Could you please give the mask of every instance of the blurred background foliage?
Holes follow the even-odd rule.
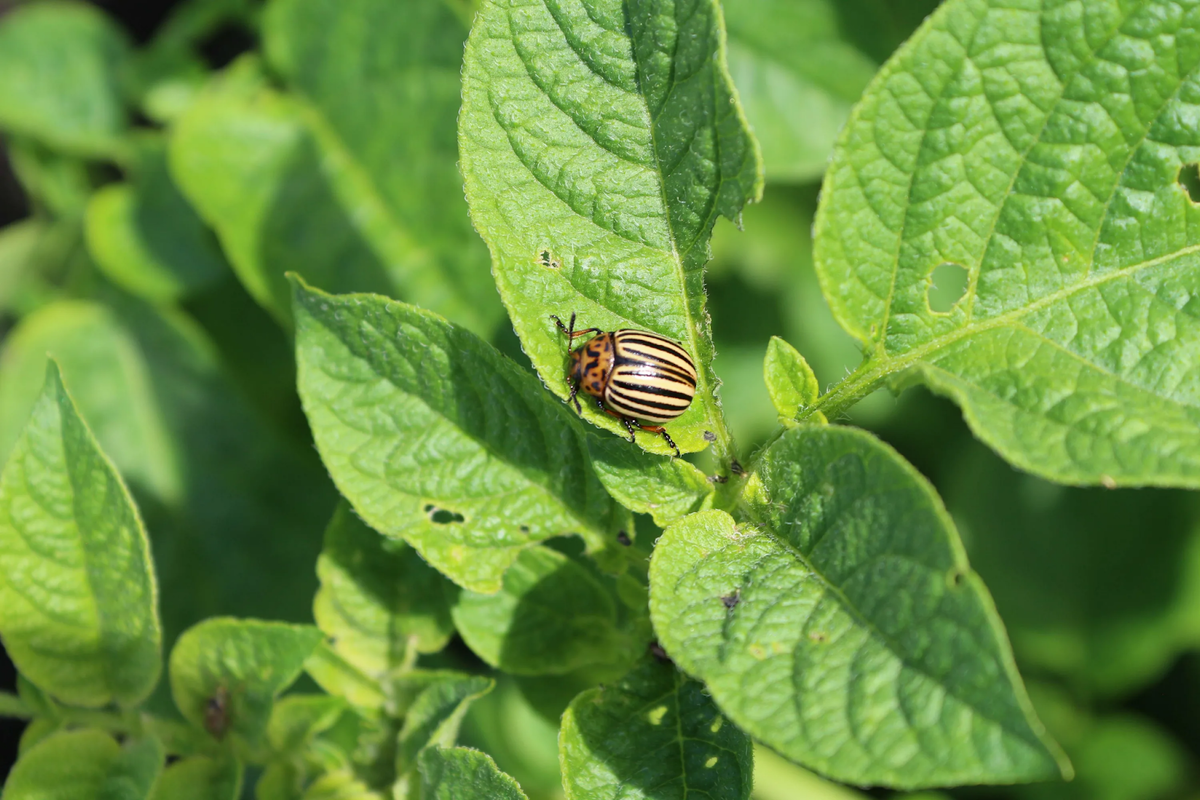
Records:
[[[57,354],[78,404],[133,490],[153,538],[168,643],[188,624],[217,613],[310,621],[317,553],[336,495],[313,449],[295,393],[286,306],[278,303],[281,271],[300,268],[326,290],[379,290],[430,303],[524,361],[486,272],[486,250],[470,230],[446,134],[453,131],[458,55],[473,8],[471,0],[429,0],[429,13],[445,15],[447,36],[429,47],[440,68],[405,88],[381,84],[361,106],[348,105],[337,73],[318,70],[323,30],[301,31],[283,41],[261,41],[263,6],[250,0],[0,2],[0,454],[6,455],[40,385],[45,352]],[[974,565],[991,589],[1041,717],[1070,754],[1079,775],[1073,783],[974,789],[906,796],[1054,800],[1200,800],[1200,506],[1187,491],[1069,489],[1015,471],[971,437],[954,405],[919,389],[872,395],[852,410],[848,420],[881,435],[933,481],[959,525]],[[876,69],[934,7],[935,0],[725,0],[731,69],[764,153],[768,182],[764,201],[746,210],[742,232],[722,220],[715,234],[708,283],[723,400],[743,452],[751,452],[778,424],[761,376],[769,336],[780,335],[804,354],[825,387],[859,363],[859,349],[834,321],[813,272],[810,233],[823,169],[840,125]],[[465,743],[485,749],[537,800],[559,797],[556,716],[576,689],[571,677],[533,681],[500,676],[498,689],[475,704],[464,730]],[[375,208],[437,231],[431,245],[457,276],[451,297],[380,266],[378,255],[406,247],[373,231],[369,208],[345,202],[358,186],[330,142],[340,142],[380,186]],[[766,751],[758,752],[755,796],[761,800],[892,796],[834,786]],[[271,182],[269,206],[213,177],[233,171]],[[428,664],[486,670],[457,640]],[[0,776],[14,759],[21,725],[0,719]],[[428,117],[388,109],[396,93],[430,111]],[[369,21],[403,35],[403,19]],[[411,182],[442,187],[432,194],[406,191]],[[16,677],[5,661],[0,684],[11,690]],[[312,1],[336,17],[339,3]]]

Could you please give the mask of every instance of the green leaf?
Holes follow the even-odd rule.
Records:
[[[410,660],[409,652],[437,652],[445,646],[454,630],[444,588],[450,584],[435,570],[426,564],[414,549],[395,539],[388,539],[364,524],[343,500],[326,530],[324,548],[316,566],[322,585],[314,602],[314,616],[319,627],[333,642],[333,648],[350,663],[369,676],[379,680]]]
[[[820,393],[820,388],[815,375],[802,355],[784,340],[776,336],[771,337],[763,367],[764,378],[772,401],[781,420],[794,420],[799,412],[815,403]],[[819,411],[814,414],[820,422],[825,420]]]
[[[500,771],[490,756],[480,751],[462,747],[448,748],[435,747],[425,750],[420,759],[421,785],[421,800],[527,800],[526,796],[514,779]]]
[[[761,148],[765,171],[768,180],[803,181],[819,177],[827,163],[837,134],[850,113],[850,109],[877,70],[877,64],[842,34],[838,8],[846,0],[726,0],[722,2],[728,27],[729,70]]]
[[[73,2],[45,2],[23,6],[6,15],[0,23],[0,128],[36,139],[49,146],[81,155],[110,157],[120,151],[120,139],[128,126],[121,95],[120,72],[128,56],[128,44],[122,31],[93,5]]]
[[[207,716],[214,702],[224,703],[228,730],[255,744],[267,728],[274,698],[295,680],[322,637],[316,627],[215,617],[192,627],[180,637],[171,654],[169,667],[172,695],[184,717],[198,727],[206,728]]]
[[[131,741],[122,748],[106,733],[92,729],[57,733],[42,740],[23,754],[8,776],[0,796],[4,800],[38,800],[61,797],[76,800],[146,800],[162,769],[164,756],[162,746],[153,738]]]
[[[337,486],[367,524],[386,535],[406,540],[429,562],[460,585],[480,593],[500,590],[502,574],[526,547],[552,536],[579,533],[598,557],[617,548],[617,530],[630,530],[630,515],[611,501],[590,467],[583,437],[569,410],[546,393],[538,381],[474,335],[425,311],[381,297],[364,295],[332,296],[296,283],[295,302],[299,391],[321,455]]]
[[[281,0],[268,4],[262,25],[267,58],[299,95],[306,99],[328,147],[343,149],[348,168],[357,173],[358,191],[348,195],[347,204],[359,218],[367,206],[376,208],[390,248],[378,248],[404,268],[400,297],[446,316],[484,336],[502,319],[502,311],[489,280],[487,250],[471,227],[462,193],[455,124],[460,105],[463,48],[470,16],[455,13],[454,3],[404,0]]]
[[[314,781],[303,794],[303,800],[385,800],[382,795],[372,790],[348,772],[339,772],[320,776]]]
[[[1115,491],[1061,487],[1015,471],[983,447],[974,442],[970,450],[948,460],[942,485],[946,504],[964,530],[972,563],[990,587],[1021,664],[1060,675],[1086,696],[1121,694],[1145,686],[1161,675],[1182,652],[1200,642],[1200,531],[1195,494],[1176,490]]]
[[[155,786],[151,800],[236,800],[241,796],[243,773],[241,765],[232,758],[213,758],[205,756],[194,756],[176,762],[167,768]]]
[[[757,744],[754,748],[754,800],[794,800],[799,797],[808,800],[866,800],[867,795],[821,778],[813,773],[789,762],[766,747]],[[920,800],[918,795],[904,794],[902,800]],[[943,800],[936,795],[922,800]]]
[[[545,547],[535,547],[524,550],[504,574],[501,590],[491,595],[462,590],[452,608],[453,621],[466,644],[487,663],[505,672],[518,675],[564,674],[588,665],[618,660],[624,647],[617,626],[616,606],[610,593],[587,570],[563,554]]]
[[[342,699],[325,695],[290,695],[282,698],[273,707],[267,728],[268,741],[273,751],[286,756],[295,755],[311,739],[334,725],[347,707]]]
[[[157,589],[148,542],[136,506],[111,461],[106,457],[64,388],[57,364],[49,363],[43,389],[0,477],[0,631],[7,651],[17,668],[49,693],[70,704],[99,706],[114,702],[135,705],[153,690],[160,672],[161,631],[157,614]]]
[[[326,642],[320,642],[305,664],[305,670],[320,687],[330,694],[342,698],[355,705],[370,709],[381,709],[387,700],[379,683],[363,673],[345,659]]]
[[[660,641],[683,670],[705,681],[719,707],[744,730],[785,756],[838,780],[899,787],[1028,781],[1070,775],[1070,767],[1034,717],[987,590],[968,565],[952,523],[929,484],[890,449],[865,432],[832,426],[806,426],[789,430],[764,455],[750,492],[755,522],[739,524],[722,511],[691,515],[669,529],[656,549],[651,566],[651,614]]]
[[[711,229],[719,214],[737,220],[744,204],[762,193],[758,149],[747,129],[725,66],[724,29],[720,9],[713,0],[685,4],[600,0],[586,5],[486,0],[478,14],[466,49],[459,131],[462,166],[473,221],[492,251],[493,272],[524,349],[548,386],[562,398],[568,394],[564,362],[565,341],[548,316],[579,314],[577,325],[611,330],[626,327],[651,330],[682,342],[699,365],[700,377],[693,406],[667,427],[680,449],[688,453],[706,448],[711,434],[719,458],[728,461],[733,450],[716,395],[702,275]],[[621,423],[589,405],[583,416],[604,429],[624,435]],[[642,435],[637,440],[646,451],[662,454],[672,452],[658,436]]]
[[[565,713],[560,736],[560,755],[568,800],[656,800],[694,795],[717,800],[747,800],[751,793],[753,772],[751,739],[720,714],[703,685],[680,674],[674,666],[648,656],[616,685],[589,690],[576,698]]]
[[[1128,5],[1093,3],[1016,9],[1002,0],[948,0],[887,64],[867,92],[841,137],[824,186],[816,226],[816,260],[825,294],[842,325],[864,344],[869,361],[826,402],[835,411],[891,375],[905,371],[960,404],[973,431],[1014,465],[1052,480],[1076,484],[1200,486],[1200,384],[1189,376],[1200,352],[1200,324],[1188,302],[1200,282],[1200,211],[1177,180],[1183,166],[1196,160],[1200,129],[1193,121],[1192,93],[1200,86],[1200,20],[1163,2]],[[931,276],[944,263],[967,271],[967,291],[950,310],[939,314],[929,307]]]
[[[6,338],[0,360],[0,459],[8,455],[36,398],[48,351],[56,357],[80,410],[134,494],[150,532],[160,584],[174,588],[161,596],[165,640],[204,617],[233,612],[293,620],[311,619],[312,598],[318,584],[312,567],[320,550],[321,532],[334,506],[335,494],[313,449],[289,442],[256,414],[228,378],[212,344],[193,320],[171,308],[156,308],[110,292],[100,292],[106,301],[61,301],[45,307],[23,320]]]
[[[503,314],[486,279],[486,253],[469,225],[456,166],[454,123],[459,101],[459,73],[466,28],[443,4],[411,0],[354,0],[350,2],[278,2],[270,4],[263,20],[267,51],[273,65],[297,91],[291,94],[270,88],[253,62],[238,63],[191,107],[178,124],[172,143],[172,167],[186,194],[217,231],[236,271],[252,295],[283,321],[290,318],[290,292],[283,273],[293,271],[334,292],[369,291],[398,297],[446,315],[478,333],[489,334]]]
[[[462,720],[471,702],[491,691],[496,683],[490,678],[454,673],[444,673],[419,694],[407,712],[399,735],[396,760],[396,773],[398,777],[394,790],[395,798],[416,800],[420,784],[417,773],[420,758],[427,750],[437,746],[449,747],[455,745]]]
[[[586,440],[593,467],[607,490],[619,503],[636,512],[650,514],[657,525],[664,527],[685,514],[705,507],[712,499],[715,487],[698,468],[683,459],[661,459],[630,446],[628,442],[589,432]],[[634,531],[626,532],[632,538]]]
[[[573,697],[567,698],[553,718],[548,718],[536,707],[533,700],[546,701],[546,696],[537,690],[527,693],[521,684],[544,686],[566,678],[544,676],[516,679],[500,674],[496,690],[475,702],[464,722],[462,737],[464,744],[482,750],[494,759],[501,770],[513,776],[534,800],[548,798],[562,800],[562,783],[558,751],[558,739],[561,715]],[[603,680],[618,680],[625,671],[621,670]]]
[[[216,282],[225,272],[225,265],[213,238],[171,180],[167,171],[165,143],[157,138],[142,137],[139,141],[138,161],[131,182],[108,185],[93,195],[87,209],[86,228],[88,247],[98,266],[112,281],[131,292],[152,302],[171,302]]]
[[[6,141],[6,151],[14,173],[17,177],[35,212],[43,215],[66,218],[74,225],[74,218],[81,215],[95,189],[96,177],[91,164],[82,157],[61,153],[32,139],[15,136]]]

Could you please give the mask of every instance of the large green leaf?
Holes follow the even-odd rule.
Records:
[[[0,477],[0,632],[5,648],[22,673],[57,698],[78,705],[135,704],[152,692],[160,671],[161,633],[157,610],[157,588],[147,539],[138,511],[112,462],[105,456],[65,390],[58,367],[52,363],[47,367],[44,387]]]
[[[74,800],[147,800],[162,770],[164,757],[162,745],[153,738],[130,741],[123,748],[107,734],[94,728],[58,733],[43,740],[23,754],[8,776],[0,796],[4,800],[44,800],[48,798],[70,798]]]
[[[951,521],[930,486],[892,451],[865,432],[830,426],[805,426],[787,431],[761,459],[748,508],[755,522],[738,524],[724,512],[702,512],[673,525],[655,550],[651,571],[651,613],[659,639],[681,668],[705,681],[719,707],[746,731],[784,755],[841,781],[906,787],[983,782],[1011,782],[1053,778],[1070,769],[1031,711],[1001,626],[983,584],[969,568]]]
[[[256,743],[266,731],[274,699],[298,677],[306,661],[323,637],[316,627],[262,621],[214,618],[192,627],[181,636],[171,653],[169,669],[172,693],[177,706],[187,720],[220,738],[227,731],[238,734]],[[220,731],[213,731],[213,713],[223,714]]]
[[[583,692],[572,703],[563,717],[559,743],[566,791],[570,800],[674,800],[696,795],[715,800],[746,800],[750,795],[753,773],[752,745],[749,737],[721,715],[703,685],[680,674],[674,666],[648,656],[617,684]]]
[[[452,609],[454,623],[467,645],[487,663],[509,674],[528,675],[564,674],[588,665],[620,660],[628,647],[617,628],[616,604],[610,592],[583,567],[563,554],[545,547],[535,547],[524,550],[504,574],[500,592],[485,594],[461,590]]]
[[[86,155],[113,155],[120,150],[120,140],[128,124],[121,95],[120,74],[128,55],[128,44],[122,31],[92,4],[55,1],[27,5],[6,15],[0,23],[0,128],[33,138],[52,147]]]
[[[57,301],[25,319],[7,338],[0,359],[0,457],[7,456],[36,397],[48,352],[55,356],[82,414],[136,497],[150,533],[161,583],[175,588],[162,596],[164,630],[169,640],[188,625],[213,614],[234,612],[294,620],[309,619],[316,580],[312,567],[319,552],[322,528],[334,504],[335,495],[312,449],[286,442],[250,409],[226,376],[210,341],[191,319],[180,313],[105,293],[107,301]]]
[[[729,32],[729,69],[762,148],[765,173],[770,180],[808,180],[819,176],[827,164],[835,138],[855,102],[876,71],[877,65],[839,31],[838,0],[723,0]]]
[[[86,227],[88,247],[97,264],[111,280],[137,295],[153,302],[170,302],[217,281],[227,270],[215,241],[167,174],[165,143],[157,136],[138,139],[138,158],[130,182],[106,186],[93,195],[87,209]]]
[[[1193,493],[1176,490],[1111,491],[1057,486],[1014,470],[973,440],[969,451],[951,457],[945,467],[948,477],[941,482],[946,504],[963,529],[973,564],[991,589],[1021,664],[1058,674],[1086,695],[1129,692],[1158,678],[1181,652],[1200,643],[1200,510]]]
[[[332,640],[334,649],[351,664],[371,677],[380,680],[415,656],[415,652],[436,652],[445,646],[454,630],[443,585],[448,582],[404,542],[384,537],[364,524],[344,501],[338,508],[326,531],[324,548],[316,567],[322,585],[314,601],[314,615],[319,627]]]
[[[166,769],[155,786],[151,800],[237,800],[241,795],[243,772],[241,765],[231,758],[215,758],[203,756],[194,756],[176,762]]]
[[[284,320],[290,315],[290,293],[283,273],[290,270],[333,292],[368,291],[396,296],[440,313],[481,334],[489,334],[503,314],[486,274],[486,251],[470,227],[457,170],[454,124],[459,102],[459,75],[466,27],[446,3],[417,0],[281,0],[268,5],[263,24],[267,57],[292,91],[272,89],[252,62],[239,63],[183,115],[172,141],[172,165],[182,187],[219,234],[237,272],[256,299]]]
[[[420,756],[421,800],[526,800],[526,796],[514,779],[499,770],[489,755],[480,751],[460,747],[450,748],[434,747],[427,750]]]
[[[455,744],[463,718],[472,702],[491,691],[495,684],[491,678],[454,673],[443,673],[435,678],[415,699],[407,712],[397,741],[396,764],[397,781],[393,790],[396,800],[417,800],[420,796],[420,780],[418,774],[421,756],[430,749],[437,746],[451,747]]]
[[[826,401],[835,410],[890,375],[905,370],[960,403],[973,430],[1013,464],[1053,480],[1083,484],[1200,486],[1200,384],[1193,373],[1200,353],[1200,324],[1190,299],[1200,287],[1200,212],[1177,177],[1200,153],[1193,97],[1200,88],[1200,6],[1193,2],[1039,4],[1018,8],[1003,0],[948,0],[881,71],[842,134],[824,187],[816,227],[816,259],[824,290],[841,324],[864,344],[869,361]],[[943,314],[929,308],[930,276],[943,263],[967,270],[967,288],[962,298]]]
[[[712,226],[720,214],[736,220],[744,203],[757,198],[762,187],[757,147],[749,134],[725,67],[724,24],[715,1],[623,3],[619,1],[487,0],[476,18],[465,56],[459,138],[468,200],[475,225],[491,248],[494,274],[526,353],[552,390],[566,398],[565,341],[548,316],[579,313],[578,327],[649,329],[682,342],[700,366],[700,378],[693,406],[667,428],[683,452],[703,449],[714,436],[717,455],[727,462],[733,451],[715,392],[717,381],[711,370],[712,348],[704,307],[703,270]],[[621,424],[589,404],[584,416],[612,432],[624,433]],[[637,439],[647,451],[670,453],[662,439],[644,434]]]
[[[630,515],[610,500],[589,464],[584,439],[570,411],[547,394],[539,382],[473,334],[412,306],[369,295],[332,296],[296,283],[295,296],[299,389],[321,456],[339,488],[366,522],[386,535],[404,539],[454,582],[478,592],[497,592],[504,571],[526,547],[551,536],[579,533],[594,554],[617,549],[617,530],[630,530]]]

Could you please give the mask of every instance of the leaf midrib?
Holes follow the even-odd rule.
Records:
[[[457,421],[431,406],[423,397],[400,388],[369,359],[356,355],[343,342],[339,332],[326,323],[322,316],[308,309],[308,316],[332,336],[348,353],[351,359],[365,364],[376,377],[390,386],[395,393],[411,398],[426,408],[433,416],[446,420],[462,437],[481,449],[493,461],[504,465],[529,486],[534,488],[545,497],[566,516],[576,521],[583,529],[592,531],[596,536],[604,536],[604,530],[588,515],[578,512],[541,482],[532,480],[528,474],[496,451],[489,443],[484,442],[464,431]],[[522,380],[527,377],[500,355],[497,371],[502,377]],[[535,543],[529,541],[519,544],[509,544],[497,543],[490,547],[471,547],[479,550],[522,548]],[[371,296],[355,295],[334,296],[306,289],[306,294],[322,296],[335,303],[340,298],[358,299]],[[585,489],[602,489],[598,479],[590,465],[586,465],[590,480],[585,480]],[[581,457],[586,459],[587,448],[568,418],[566,424],[577,440]],[[386,341],[386,336],[368,320],[361,320],[362,324]],[[399,489],[389,483],[389,489],[409,496],[426,499],[425,495],[419,495]],[[557,406],[547,405],[548,413],[566,414]],[[453,499],[448,501],[438,498],[426,498],[444,502],[449,506],[456,504]],[[610,508],[614,502],[605,492],[603,496]],[[488,496],[511,493],[518,490],[509,489]],[[586,508],[589,504],[590,496],[585,496],[582,505]],[[507,368],[510,374],[506,376],[501,375]],[[348,424],[339,417],[339,424]],[[337,380],[326,373],[329,380]],[[387,300],[389,306],[396,301]]]
[[[953,691],[950,686],[921,666],[910,661],[894,642],[865,617],[855,604],[808,559],[800,550],[778,534],[752,510],[748,510],[758,530],[795,558],[849,614],[861,624],[871,636],[876,637],[901,664],[929,680],[978,716],[1009,732],[1030,746],[1053,760],[1052,756],[1027,724],[1024,732],[1013,731],[1007,724],[982,711],[974,704]],[[999,663],[1006,677],[1011,678],[1003,668],[1005,664]],[[741,544],[732,540],[729,544]],[[922,748],[923,753],[929,752]]]

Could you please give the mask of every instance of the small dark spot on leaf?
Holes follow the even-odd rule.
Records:
[[[731,594],[721,597],[722,602],[727,609],[733,609],[740,603],[740,595],[739,591],[735,589]]]
[[[1182,166],[1179,171],[1177,181],[1184,189],[1193,203],[1200,203],[1200,166],[1196,163],[1190,163]]]
[[[825,643],[828,639],[828,635],[822,631],[815,631],[808,634],[810,640],[816,643]]]
[[[930,310],[934,313],[941,314],[949,313],[964,295],[968,287],[969,272],[961,265],[951,262],[943,262],[935,267],[930,274],[927,298]]]
[[[711,431],[703,431],[703,437],[706,441],[710,442],[714,442],[716,439],[716,435]]]
[[[462,523],[465,519],[463,515],[446,509],[441,509],[431,504],[427,504],[424,510],[429,516],[430,520],[436,524]]]
[[[525,525],[520,525],[519,528],[520,532],[525,533],[529,533],[530,529],[529,526]]]
[[[629,546],[633,543],[627,532],[623,530],[619,530],[617,536],[617,540],[621,545],[625,546]]]
[[[660,644],[656,641],[652,641],[648,647],[648,652],[658,660],[663,663],[672,663],[670,658]]]
[[[740,476],[745,474],[744,469],[738,460],[736,458],[731,460],[730,468],[731,472],[735,475]]]
[[[953,568],[947,574],[947,585],[951,588],[957,588],[961,586],[965,578],[964,570],[957,568]]]
[[[725,484],[728,480],[728,476],[713,475],[715,476],[709,476],[708,481],[712,483]]]

